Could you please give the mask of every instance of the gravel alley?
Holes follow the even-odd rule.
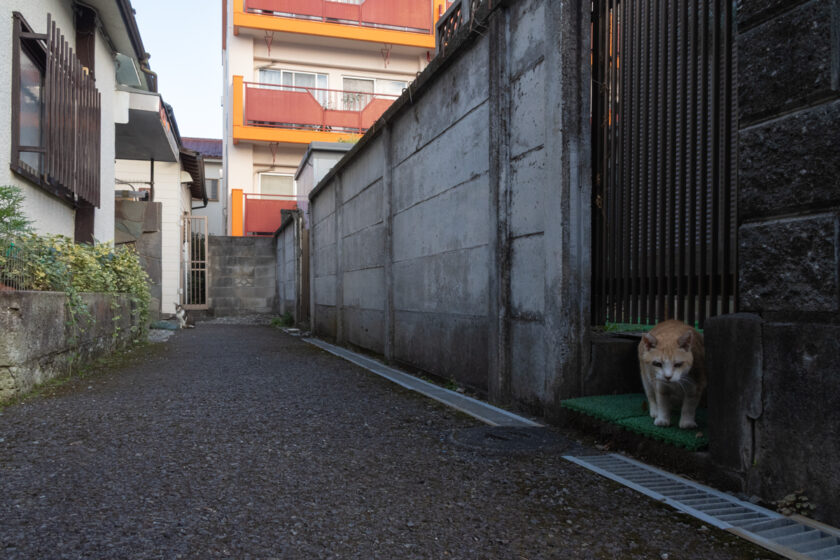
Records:
[[[176,333],[170,340],[131,351],[119,366],[74,379],[51,391],[0,410],[0,558],[292,558],[681,559],[777,558],[770,553],[705,525],[563,460],[561,453],[595,452],[556,435],[566,448],[518,454],[472,449],[454,442],[452,431],[481,427],[479,422],[393,384],[269,326],[199,323],[197,328]]]

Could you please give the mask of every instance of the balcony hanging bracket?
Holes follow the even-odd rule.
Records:
[[[390,56],[393,46],[386,43],[383,44],[383,49],[380,51],[383,57],[384,63],[384,67],[387,69],[390,61]]]
[[[271,48],[274,38],[274,31],[266,31],[265,34],[265,40],[267,48],[267,54],[270,58],[271,54]]]

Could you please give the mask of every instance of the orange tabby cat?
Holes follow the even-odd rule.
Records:
[[[679,428],[697,428],[695,417],[696,409],[707,383],[704,358],[704,349],[703,336],[698,332],[681,321],[668,320],[660,323],[642,337],[638,351],[642,381],[649,405],[649,412],[656,426],[669,426],[672,408],[681,402],[681,413]]]

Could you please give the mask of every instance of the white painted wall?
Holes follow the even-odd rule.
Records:
[[[71,2],[59,0],[3,0],[0,4],[0,96],[0,184],[12,184],[20,187],[25,197],[24,212],[32,220],[37,231],[44,234],[61,234],[73,238],[75,211],[67,204],[59,200],[28,181],[12,173],[10,169],[11,147],[11,110],[12,96],[11,85],[12,63],[12,12],[19,11],[36,32],[45,32],[49,12],[71,47],[75,47],[75,34]],[[114,170],[114,140],[115,132],[113,118],[114,78],[114,61],[101,33],[96,36],[96,85],[101,94],[101,128],[102,132],[100,173],[102,189],[101,204],[95,215],[95,238],[100,241],[114,240],[114,197],[109,187],[113,184]]]
[[[94,238],[101,242],[114,240],[115,206],[114,197],[110,187],[115,183],[115,137],[114,108],[116,101],[116,92],[115,61],[109,47],[99,33],[96,40],[95,61],[95,69],[96,85],[101,93],[101,125],[100,184],[101,188],[100,207],[96,211],[94,221]]]
[[[180,301],[180,292],[182,268],[182,230],[181,226],[183,213],[189,212],[191,199],[188,188],[180,183],[181,165],[176,162],[155,162],[155,202],[162,202],[162,239],[161,264],[162,270],[161,287],[162,291],[161,310],[164,314],[175,312],[175,303]],[[122,181],[135,182],[139,185],[150,180],[150,161],[124,160],[116,160],[116,178]],[[119,189],[124,190],[126,185],[118,185]]]
[[[225,222],[225,203],[227,199],[227,192],[224,183],[224,179],[221,175],[222,168],[222,164],[221,160],[205,160],[204,170],[206,179],[219,179],[219,200],[215,201],[209,200],[206,208],[198,208],[192,211],[192,214],[198,216],[207,216],[208,220],[208,231],[209,235],[226,235]],[[198,206],[202,203],[194,199],[193,206]]]

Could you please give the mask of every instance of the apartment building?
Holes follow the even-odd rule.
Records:
[[[310,142],[354,142],[369,128],[435,55],[435,21],[446,9],[447,0],[222,0],[223,18],[224,111],[223,172],[230,200],[227,224],[230,235],[272,234],[280,222],[280,209],[294,207],[297,198],[305,195],[296,186],[294,175]]]

